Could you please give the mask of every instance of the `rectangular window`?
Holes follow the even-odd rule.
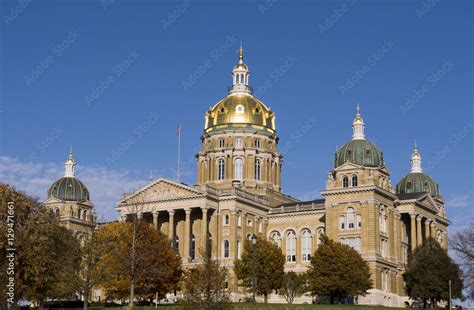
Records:
[[[340,217],[339,215],[339,226],[341,230],[344,230],[345,228],[345,217],[341,215]]]
[[[361,228],[362,226],[362,220],[361,215],[357,214],[359,215],[356,215],[356,220],[357,228]]]

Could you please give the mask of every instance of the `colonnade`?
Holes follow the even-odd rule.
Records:
[[[422,245],[423,241],[430,237],[437,239],[437,230],[435,221],[422,215],[414,213],[410,213],[411,222],[410,227],[410,233],[411,247],[412,253],[416,247]],[[424,224],[424,230],[423,226]]]

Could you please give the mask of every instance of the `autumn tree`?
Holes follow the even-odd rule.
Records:
[[[406,271],[404,275],[404,279],[406,283],[406,293],[411,299],[422,301],[426,307],[428,300],[431,305],[436,305],[440,301],[449,301],[449,281],[451,281],[451,286],[452,298],[462,298],[463,281],[461,277],[462,275],[458,265],[450,258],[448,254],[435,239],[429,237],[424,244],[416,248],[412,256],[409,257]]]
[[[182,310],[194,310],[198,309],[209,310],[229,310],[233,308],[228,291],[226,289],[226,283],[228,276],[228,272],[227,268],[221,266],[217,260],[213,260],[211,256],[211,243],[208,241],[207,251],[200,250],[200,252],[203,259],[203,263],[194,268],[190,269],[186,272],[183,287],[185,295],[182,305]]]
[[[282,282],[281,290],[280,291],[285,298],[288,303],[292,304],[295,298],[296,297],[301,295],[305,293],[306,289],[306,279],[304,274],[298,274],[293,271],[285,272]]]
[[[471,222],[469,226],[453,234],[451,238],[449,243],[451,248],[456,254],[459,258],[464,270],[465,280],[466,286],[467,284],[468,295],[471,300],[474,299],[474,222]]]
[[[272,291],[281,287],[284,272],[285,258],[280,248],[275,244],[262,238],[258,238],[255,247],[255,269],[256,285],[255,290],[256,294],[263,295],[265,304],[267,302],[268,296]],[[249,288],[249,292],[253,292],[253,278],[254,274],[253,255],[253,246],[250,240],[246,240],[244,244],[244,248],[241,259],[236,259],[234,263],[234,270],[237,277],[245,287]]]
[[[321,236],[321,243],[311,259],[311,263],[307,272],[307,277],[309,289],[313,295],[324,296],[329,296],[332,305],[337,300],[341,300],[346,297],[361,295],[366,295],[368,290],[373,287],[368,264],[360,255],[357,251],[346,245],[333,241],[325,236]]]
[[[34,198],[17,191],[14,187],[4,184],[0,184],[0,215],[2,223],[7,223],[8,202],[12,202],[14,207],[14,244],[8,244],[5,230],[8,225],[1,225],[0,251],[2,259],[0,263],[3,271],[6,266],[5,255],[8,248],[15,247],[15,300],[17,301],[22,298],[37,302],[41,305],[45,299],[71,299],[77,291],[79,283],[80,244],[70,231],[60,225],[56,217]],[[3,282],[0,290],[4,289],[6,273],[2,272],[0,278]],[[3,291],[1,296],[6,296]]]
[[[108,295],[113,298],[124,299],[129,297],[131,278],[135,277],[136,286],[135,295],[143,299],[152,300],[157,292],[159,298],[163,298],[169,292],[178,288],[178,283],[182,274],[181,259],[172,249],[166,236],[159,231],[151,227],[149,223],[140,220],[136,223],[135,258],[132,260],[133,224],[128,222],[115,222],[104,225],[97,232],[97,240],[103,250],[97,268],[104,270],[104,276],[100,278],[99,285],[106,289]]]

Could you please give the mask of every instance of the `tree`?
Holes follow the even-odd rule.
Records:
[[[45,299],[70,299],[76,292],[79,282],[80,244],[70,231],[60,225],[59,221],[54,215],[35,199],[17,191],[14,187],[4,184],[0,184],[0,215],[2,222],[8,225],[0,225],[2,236],[0,240],[0,250],[2,258],[0,262],[2,269],[7,264],[4,258],[8,248],[16,247],[14,262],[15,294],[13,300],[17,301],[22,298],[37,302],[41,305]],[[10,220],[6,220],[9,208],[8,202],[12,202],[14,207],[13,227],[14,235],[14,243],[10,245],[5,237]],[[6,280],[2,274],[2,282]],[[4,289],[3,284],[0,290]]]
[[[262,238],[258,238],[255,247],[255,267],[256,285],[255,289],[256,293],[264,296],[264,301],[266,304],[269,294],[275,289],[279,289],[281,286],[284,273],[285,258],[280,248],[276,245]],[[253,292],[252,286],[254,273],[253,270],[253,251],[251,242],[247,239],[244,244],[244,250],[241,259],[236,259],[234,263],[234,271],[237,277],[241,281],[243,285],[249,288],[250,292]]]
[[[449,243],[452,250],[454,250],[457,255],[462,263],[464,271],[465,279],[468,289],[469,298],[474,300],[474,222],[471,222],[470,226],[462,230],[455,233],[451,238]]]
[[[321,236],[321,243],[311,259],[311,263],[307,272],[307,277],[309,288],[313,295],[325,296],[329,296],[331,304],[346,297],[361,295],[366,295],[368,290],[371,288],[373,283],[370,277],[370,272],[368,264],[360,255],[357,251],[346,245],[334,241],[325,236]]]
[[[143,299],[152,300],[157,292],[159,298],[163,298],[168,292],[177,289],[182,274],[181,259],[171,248],[169,240],[160,231],[153,228],[146,222],[140,220],[136,222],[135,258],[132,257],[133,229],[133,224],[126,222],[116,222],[107,224],[97,231],[97,239],[103,249],[97,268],[102,269],[104,273],[99,282],[100,286],[106,289],[108,296],[122,300],[128,297],[131,281],[134,276],[136,280],[136,296]]]
[[[286,273],[285,272],[282,283],[281,292],[284,296],[286,300],[289,304],[293,304],[294,298],[304,293],[306,289],[305,282],[305,278],[304,274],[298,274],[293,271],[290,271]]]
[[[448,254],[435,239],[429,237],[424,244],[416,248],[412,256],[409,258],[406,271],[404,275],[404,279],[406,283],[406,292],[409,297],[415,300],[424,301],[425,308],[428,300],[434,307],[438,301],[449,301],[449,282],[451,279],[451,290],[453,298],[462,298],[463,283],[461,277],[462,275],[458,265],[450,258]]]
[[[184,288],[185,298],[182,305],[182,309],[187,310],[194,310],[198,309],[211,310],[229,310],[233,308],[232,304],[230,301],[230,296],[226,289],[226,283],[228,276],[228,271],[225,267],[221,267],[218,261],[211,259],[211,243],[208,241],[207,251],[200,250],[201,255],[204,259],[203,264],[188,270],[185,277],[184,284]]]

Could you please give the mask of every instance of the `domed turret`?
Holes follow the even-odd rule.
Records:
[[[68,201],[75,201],[80,202],[89,201],[90,197],[89,192],[87,188],[79,179],[75,177],[75,162],[72,155],[72,149],[70,149],[68,159],[65,164],[65,176],[57,180],[52,184],[48,190],[47,199],[54,197],[61,200]]]
[[[228,96],[220,101],[208,110],[205,119],[205,132],[210,132],[215,130],[238,129],[243,129],[248,128],[254,130],[261,130],[274,133],[275,129],[275,117],[273,112],[262,102],[253,96],[252,89],[249,85],[249,80],[250,72],[247,66],[243,61],[243,49],[241,45],[239,52],[239,62],[233,67],[232,74],[232,86],[230,87]]]
[[[362,166],[369,167],[380,167],[384,166],[383,154],[379,148],[373,143],[367,140],[364,133],[365,124],[360,114],[360,108],[357,104],[356,112],[356,116],[353,123],[353,133],[352,140],[346,143],[338,149],[335,155],[335,168],[336,168],[346,163],[351,163]]]
[[[432,197],[436,197],[440,196],[438,184],[429,176],[422,171],[421,164],[422,158],[415,143],[411,159],[411,169],[410,173],[403,177],[397,185],[396,189],[397,195],[403,195],[413,193],[420,193],[424,192],[429,193]]]

